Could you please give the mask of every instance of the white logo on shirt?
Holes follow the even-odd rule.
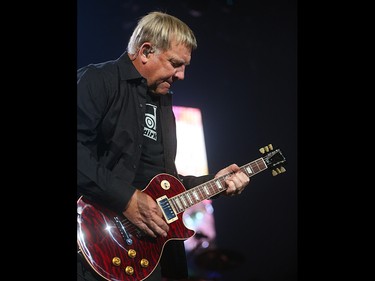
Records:
[[[143,136],[144,134],[144,136],[156,141],[157,140],[156,121],[156,116],[157,108],[155,105],[146,103],[146,112],[151,112],[145,114],[145,124]]]

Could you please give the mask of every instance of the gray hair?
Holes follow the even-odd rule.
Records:
[[[153,49],[165,51],[171,48],[170,44],[172,40],[176,40],[177,44],[182,44],[194,51],[197,47],[197,42],[194,33],[186,24],[179,19],[171,15],[161,12],[153,11],[140,19],[130,38],[127,48],[128,54],[135,54],[144,42],[149,42],[153,45]]]

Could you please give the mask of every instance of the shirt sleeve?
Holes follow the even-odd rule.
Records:
[[[111,207],[114,211],[123,212],[127,204],[136,189],[130,185],[126,186],[120,175],[114,174],[108,169],[98,160],[97,151],[97,146],[99,135],[100,122],[101,122],[109,102],[108,93],[109,85],[102,72],[94,68],[87,67],[83,69],[78,70],[77,75],[77,167],[78,193],[88,196],[99,202]]]

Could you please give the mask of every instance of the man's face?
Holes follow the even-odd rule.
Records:
[[[171,45],[171,49],[164,52],[158,52],[158,51],[149,54],[149,58],[144,66],[145,73],[145,77],[150,91],[156,94],[161,94],[163,95],[168,93],[172,84],[178,80],[183,80],[185,75],[185,67],[190,64],[191,56],[191,51],[192,50],[181,44],[178,45],[173,41]]]

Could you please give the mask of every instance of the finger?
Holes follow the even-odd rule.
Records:
[[[154,214],[150,214],[149,216],[145,217],[143,217],[143,219],[139,224],[139,229],[146,233],[148,235],[155,238],[159,235],[166,236],[166,231],[165,231],[160,227],[158,225],[155,221],[156,220],[161,220],[160,224],[164,223],[165,224],[166,224],[160,217]]]
[[[169,230],[169,226],[163,219],[159,217],[155,217],[153,228],[153,230],[159,234],[160,235],[164,237],[166,237]]]
[[[240,170],[239,166],[236,164],[232,164],[228,167],[230,171],[235,173]]]
[[[139,225],[138,228],[146,234],[152,237],[156,238],[157,236],[156,234],[147,224],[143,223]]]
[[[236,174],[234,180],[236,184],[237,189],[240,189],[238,190],[243,191],[245,187],[246,186],[247,186],[250,180],[248,176],[244,173],[242,172],[240,172]]]
[[[237,176],[240,177],[241,181],[242,181],[243,185],[247,185],[248,184],[250,180],[249,176],[247,176],[244,172],[240,171],[242,172],[237,173]]]
[[[242,182],[240,178],[237,174],[232,174],[229,178],[229,180],[233,182],[236,188],[240,186],[241,184],[242,186]]]
[[[232,195],[234,195],[236,192],[236,185],[233,179],[231,178],[226,180],[227,188],[227,194]]]
[[[241,194],[247,184],[248,178],[247,176],[243,177],[243,175],[237,174],[234,176],[233,176],[231,180],[232,180],[234,184],[236,189],[235,193],[237,194]]]
[[[155,238],[158,236],[161,236],[166,237],[167,235],[167,231],[163,229],[169,228],[167,224],[166,228],[165,226],[161,227],[156,223],[152,221],[145,224],[144,223],[144,227],[142,230],[149,235]]]
[[[167,236],[167,232],[162,228],[155,223],[154,222],[152,229],[154,232],[155,233],[159,236],[165,237]]]

